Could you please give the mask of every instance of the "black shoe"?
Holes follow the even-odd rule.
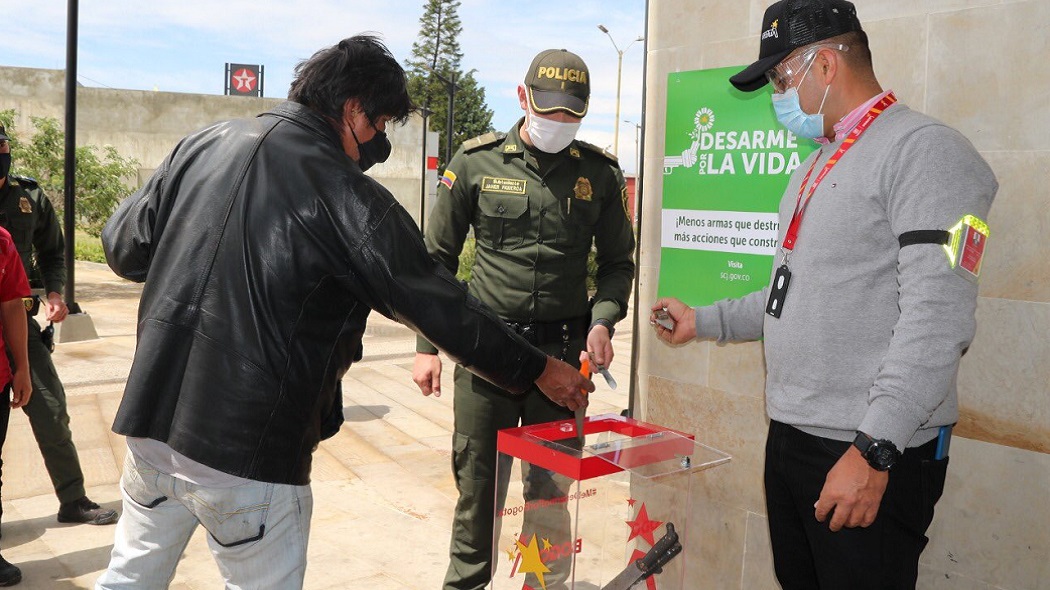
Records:
[[[21,582],[22,577],[21,571],[19,568],[8,562],[0,555],[0,587],[13,586]]]
[[[61,505],[57,517],[58,522],[67,523],[83,523],[95,525],[103,525],[115,523],[118,519],[118,513],[114,510],[103,509],[85,496],[77,500]]]

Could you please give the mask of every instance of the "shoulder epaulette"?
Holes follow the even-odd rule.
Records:
[[[491,132],[475,137],[463,142],[462,148],[465,152],[469,152],[485,146],[491,145],[501,140],[505,137],[505,133],[499,132]]]
[[[580,146],[597,153],[612,161],[613,163],[618,165],[618,157],[598,146],[578,139],[577,142]]]
[[[11,174],[10,177],[11,178],[18,181],[22,184],[33,188],[38,186],[38,182],[34,178],[25,176]]]

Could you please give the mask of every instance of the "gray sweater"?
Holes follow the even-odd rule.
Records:
[[[768,289],[696,309],[697,336],[725,342],[763,339],[767,369],[766,398],[768,417],[815,435],[840,440],[852,440],[857,430],[892,441],[899,449],[917,446],[934,438],[938,427],[958,421],[956,379],[960,358],[974,336],[977,285],[954,272],[942,245],[920,244],[899,248],[898,236],[911,230],[948,230],[969,214],[985,220],[998,187],[993,172],[967,139],[946,125],[897,103],[885,110],[823,180],[808,206],[789,265],[793,274],[780,319],[764,314]],[[781,242],[794,210],[800,182],[814,159],[819,157],[813,178],[840,145],[838,141],[815,153],[794,172],[779,209]],[[778,251],[773,272],[784,258]]]

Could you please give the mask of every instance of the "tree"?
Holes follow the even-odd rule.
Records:
[[[463,141],[492,130],[492,110],[487,107],[484,88],[479,86],[472,71],[465,73],[461,70],[462,53],[458,41],[462,28],[457,12],[461,0],[425,0],[424,12],[420,19],[420,31],[417,41],[413,43],[411,58],[406,61],[410,93],[414,101],[428,109],[430,126],[439,130],[439,164],[443,169],[452,155],[447,153],[448,86],[440,77],[456,83],[452,148],[453,154]]]
[[[121,200],[131,190],[126,182],[137,174],[138,162],[131,158],[123,158],[113,146],[100,147],[89,145],[76,147],[77,227],[98,238],[104,224]],[[5,125],[14,153],[12,172],[35,179],[48,196],[59,213],[64,210],[64,131],[54,117],[29,117],[36,132],[28,141],[22,142],[14,126],[16,111],[8,109],[0,112],[0,121]]]

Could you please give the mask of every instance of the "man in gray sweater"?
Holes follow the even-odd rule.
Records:
[[[823,145],[794,172],[781,202],[779,246],[769,287],[744,297],[693,309],[673,297],[657,300],[652,311],[668,310],[674,329],[656,326],[658,337],[673,344],[706,337],[725,342],[763,339],[767,369],[766,400],[770,424],[766,448],[765,487],[775,571],[784,590],[915,588],[918,560],[945,480],[950,429],[958,417],[956,381],[959,361],[974,336],[977,281],[989,227],[984,223],[998,186],[991,170],[967,139],[946,125],[902,105],[875,80],[867,39],[852,4],[843,0],[782,0],[766,9],[759,60],[730,79],[739,90],[756,91],[769,82],[774,85],[773,105],[779,121],[797,136],[814,139]]]

